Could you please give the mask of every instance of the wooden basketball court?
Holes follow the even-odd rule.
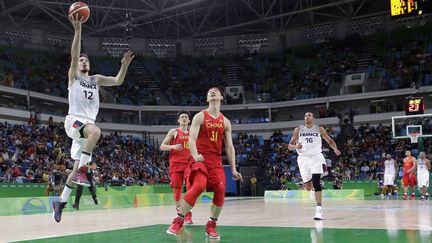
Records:
[[[274,199],[252,198],[227,199],[218,224],[218,230],[221,235],[221,242],[381,242],[432,242],[432,210],[429,201],[375,200],[362,200],[330,199],[324,201],[324,221],[313,221],[315,205],[312,200],[304,199]],[[164,233],[175,215],[174,206],[160,206],[123,209],[88,211],[68,211],[64,213],[61,223],[56,223],[52,218],[51,214],[45,214],[10,216],[2,216],[0,222],[0,242],[7,242],[29,240],[43,242],[183,242],[206,242],[204,231],[204,226],[209,215],[210,203],[200,203],[193,210],[194,225],[186,227],[179,238]]]

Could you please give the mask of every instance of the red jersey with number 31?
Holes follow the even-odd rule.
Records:
[[[405,157],[403,160],[403,165],[404,163],[403,170],[404,174],[408,173],[407,171],[413,167],[413,162],[414,164],[413,157],[411,156],[409,157]]]
[[[169,158],[170,166],[173,166],[174,163],[186,163],[186,165],[189,161],[190,156],[189,145],[189,131],[183,132],[179,127],[175,130],[177,131],[177,135],[175,138],[171,140],[170,145],[175,145],[179,144],[183,145],[181,150],[176,150],[174,149],[170,150],[170,154]]]
[[[204,156],[205,160],[208,158],[221,158],[222,154],[222,146],[225,132],[224,117],[222,113],[216,118],[212,117],[207,110],[203,110],[204,118],[203,123],[201,126],[198,137],[196,143],[198,153]]]

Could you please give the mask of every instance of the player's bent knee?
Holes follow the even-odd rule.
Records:
[[[101,135],[101,129],[95,126],[93,126],[91,131],[91,135],[95,137],[100,137]]]
[[[323,190],[322,189],[320,181],[320,174],[313,174],[312,177],[312,182],[315,192],[319,192]]]
[[[101,135],[101,129],[96,126],[92,124],[87,124],[84,128],[84,133],[87,138],[91,136],[92,137],[94,137],[99,138]]]
[[[206,186],[205,184],[200,184],[196,183],[198,184],[194,184],[187,192],[184,197],[184,199],[189,205],[194,206],[198,197],[204,190]]]
[[[213,203],[215,206],[222,207],[224,205],[225,191],[225,185],[221,184],[219,184],[213,187],[214,194]]]

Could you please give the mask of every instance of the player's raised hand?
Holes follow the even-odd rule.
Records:
[[[71,22],[76,32],[77,31],[81,31],[82,26],[82,22],[84,18],[84,16],[82,16],[79,20],[78,14],[78,12],[75,16],[69,15],[69,19]]]
[[[243,179],[241,174],[235,169],[232,171],[232,179],[235,180],[241,180],[239,181],[243,182]]]
[[[124,55],[121,61],[122,65],[123,64],[129,65],[135,56],[129,49]]]
[[[300,142],[297,146],[297,149],[302,149],[303,147],[303,146]]]
[[[198,155],[193,157],[196,163],[197,162],[203,162],[204,160],[204,159],[203,155],[199,154]]]
[[[339,156],[341,154],[340,150],[336,149],[334,151],[337,156]]]
[[[183,148],[182,144],[175,144],[177,145],[173,145],[173,149],[176,150],[182,150]]]

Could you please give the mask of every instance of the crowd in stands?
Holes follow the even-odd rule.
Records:
[[[327,90],[332,82],[341,82],[343,75],[354,72],[356,66],[356,62],[363,45],[361,37],[352,35],[340,41],[334,40],[329,42],[292,49],[282,53],[261,55],[257,54],[231,55],[220,57],[198,59],[189,57],[183,57],[175,59],[149,61],[146,66],[159,82],[161,88],[169,98],[172,104],[191,105],[202,105],[205,101],[205,90],[212,86],[227,86],[227,73],[234,68],[238,78],[237,82],[244,86],[245,90],[253,92],[257,98],[254,102],[271,102],[327,96]],[[230,99],[230,102],[239,103]]]
[[[0,46],[0,73],[4,74],[6,86],[34,91],[61,97],[67,97],[67,73],[70,63],[69,64],[70,57],[62,53],[57,53],[45,51],[38,51],[9,47]],[[106,93],[101,94],[100,98],[102,102],[107,102],[132,105],[154,105],[158,104],[158,100],[154,93],[149,89],[143,81],[142,77],[132,64],[129,68],[125,81],[122,86],[112,87],[106,87]],[[90,74],[99,73],[108,76],[116,76],[119,69],[120,62],[118,59],[107,57],[90,57]]]
[[[57,124],[50,120],[47,125],[37,125],[34,117],[30,117],[27,125],[14,125],[4,122],[0,122],[0,179],[5,182],[47,182],[52,172],[60,172],[64,182],[73,165],[69,150],[71,141],[66,134],[62,123]],[[406,150],[411,149],[411,145],[408,139],[396,140],[392,139],[391,127],[382,125],[374,126],[363,124],[356,129],[347,118],[336,133],[332,128],[327,129],[328,134],[337,142],[342,153],[338,158],[324,141],[323,150],[328,162],[331,166],[330,175],[327,179],[334,180],[376,180],[384,172],[384,153],[390,153],[397,162],[401,165]],[[94,176],[96,183],[101,184],[119,185],[169,183],[167,154],[153,149],[152,145],[140,139],[114,132],[101,138],[93,152],[93,159],[99,167]],[[233,141],[239,166],[256,166],[260,168],[256,178],[268,189],[276,189],[285,188],[287,182],[301,183],[301,179],[296,160],[298,154],[289,150],[287,145],[292,136],[276,130],[267,143],[262,136],[250,135],[244,132],[233,134]],[[428,154],[432,153],[432,139],[424,139],[420,148],[413,150],[414,156],[418,154],[419,149],[423,150]]]
[[[358,59],[368,39],[354,34],[342,40],[331,40],[321,43],[292,48],[278,53],[230,55],[215,57],[203,57],[197,58],[185,56],[169,59],[157,59],[138,56],[131,65],[125,83],[119,87],[106,88],[107,94],[102,96],[108,102],[135,105],[159,104],[160,100],[155,91],[150,89],[145,81],[145,72],[152,76],[160,90],[171,105],[201,105],[205,103],[205,91],[212,86],[226,87],[229,82],[243,85],[245,93],[240,99],[227,99],[229,103],[242,103],[247,97],[246,102],[272,102],[320,97],[326,96],[332,84],[342,82],[344,75],[356,72]],[[414,85],[432,85],[432,55],[432,33],[427,26],[377,35],[378,39],[377,53],[370,59],[368,70],[368,78],[379,81],[380,90],[404,88]],[[0,47],[0,72],[5,77],[6,85],[18,88],[28,89],[63,97],[67,96],[67,72],[69,65],[69,57],[65,54],[6,47]],[[91,73],[101,73],[105,75],[115,75],[118,70],[119,60],[108,57],[91,57]],[[237,80],[228,80],[234,72]],[[253,95],[255,100],[250,100]]]
[[[6,182],[47,182],[50,175],[55,171],[59,171],[65,180],[74,163],[70,156],[70,149],[71,140],[67,137],[62,123],[58,124],[51,122],[46,126],[40,126],[35,124],[33,119],[29,119],[29,123],[25,125],[13,125],[8,123],[0,122],[0,178]],[[107,183],[120,185],[168,183],[167,156],[158,151],[141,139],[134,138],[130,136],[123,136],[117,132],[101,137],[93,154],[93,158],[98,167],[95,177],[98,183]]]
[[[431,71],[432,63],[432,32],[429,24],[421,27],[410,29],[405,29],[394,32],[383,34],[380,39],[377,53],[371,61],[368,71],[371,78],[382,79],[380,84],[380,89],[383,90],[423,86],[432,84],[432,75]]]

